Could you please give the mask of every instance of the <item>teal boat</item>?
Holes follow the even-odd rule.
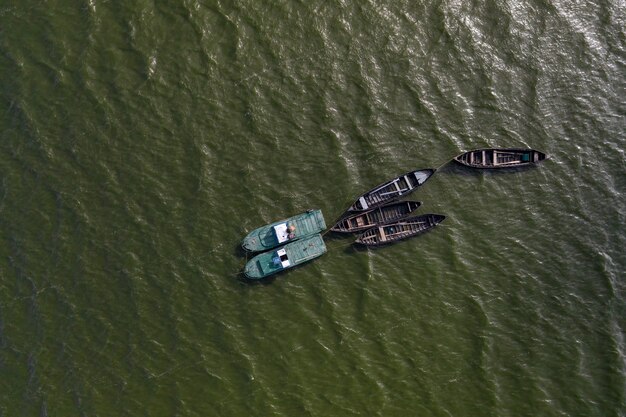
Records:
[[[252,252],[265,251],[283,245],[292,241],[305,238],[321,232],[327,228],[321,210],[309,210],[305,212],[286,219],[263,226],[256,229],[249,233],[243,240],[242,245],[244,250]]]
[[[319,233],[315,235],[297,240],[271,251],[265,252],[258,255],[248,261],[244,269],[245,276],[250,279],[260,279],[296,266],[316,258],[320,256],[326,252],[326,247],[323,238]]]

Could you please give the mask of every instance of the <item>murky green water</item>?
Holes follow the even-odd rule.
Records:
[[[9,2],[0,5],[0,405],[0,416],[552,416],[625,416],[625,220],[626,12],[621,1],[424,2],[228,1],[104,2]],[[354,250],[347,238],[325,235],[328,253],[315,261],[260,285],[249,285],[238,275],[246,261],[238,243],[253,228],[315,207],[322,209],[329,225],[364,190],[410,169],[439,167],[438,173],[411,197],[424,202],[418,213],[444,213],[447,221],[427,235],[376,251]],[[483,174],[445,163],[465,149],[491,147],[533,147],[551,155],[539,168]]]

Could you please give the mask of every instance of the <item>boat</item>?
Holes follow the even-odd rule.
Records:
[[[279,246],[288,242],[312,236],[325,230],[326,226],[321,210],[316,209],[312,209],[305,212],[258,228],[252,231],[243,239],[242,246],[244,250],[251,252],[265,251]]]
[[[365,231],[356,238],[355,243],[367,246],[381,246],[419,235],[431,229],[444,220],[445,216],[437,214],[426,214],[424,215],[409,217],[396,221],[378,225]]]
[[[490,169],[519,167],[533,165],[546,159],[546,154],[536,150],[528,148],[487,148],[485,149],[479,149],[466,152],[454,157],[455,161],[463,165],[474,168],[485,169]]]
[[[274,250],[262,253],[257,255],[248,261],[244,269],[244,275],[250,279],[261,279],[312,260],[324,254],[327,250],[321,234],[315,234],[315,235],[300,239],[286,244]]]
[[[343,233],[353,233],[365,230],[378,224],[401,219],[417,209],[422,203],[418,201],[410,201],[394,201],[372,209],[354,214],[349,215],[340,219],[330,230],[334,232]]]
[[[347,211],[352,212],[365,211],[379,206],[397,199],[410,193],[420,186],[434,174],[435,169],[423,169],[408,172],[375,187],[361,196],[349,207]]]

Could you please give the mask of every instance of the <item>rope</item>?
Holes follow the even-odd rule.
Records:
[[[442,168],[444,166],[453,161],[453,159],[449,159],[451,160],[446,160],[446,161],[436,168],[436,170],[438,170]]]

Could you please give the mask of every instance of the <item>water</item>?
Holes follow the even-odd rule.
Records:
[[[392,416],[625,416],[625,222],[626,8],[623,1],[372,2],[142,1],[126,5],[100,1],[23,3],[11,0],[0,5],[1,139],[0,180],[0,416],[220,416],[369,415]],[[374,252],[353,249],[348,239],[326,235],[329,252],[314,262],[255,286],[239,279],[246,258],[238,248],[241,238],[255,227],[314,207],[322,209],[329,224],[363,191],[404,171],[439,166],[437,174],[412,197],[425,203],[418,211],[445,214],[447,220],[432,233]],[[539,168],[505,173],[476,173],[446,162],[469,148],[490,147],[532,146],[551,155]]]

